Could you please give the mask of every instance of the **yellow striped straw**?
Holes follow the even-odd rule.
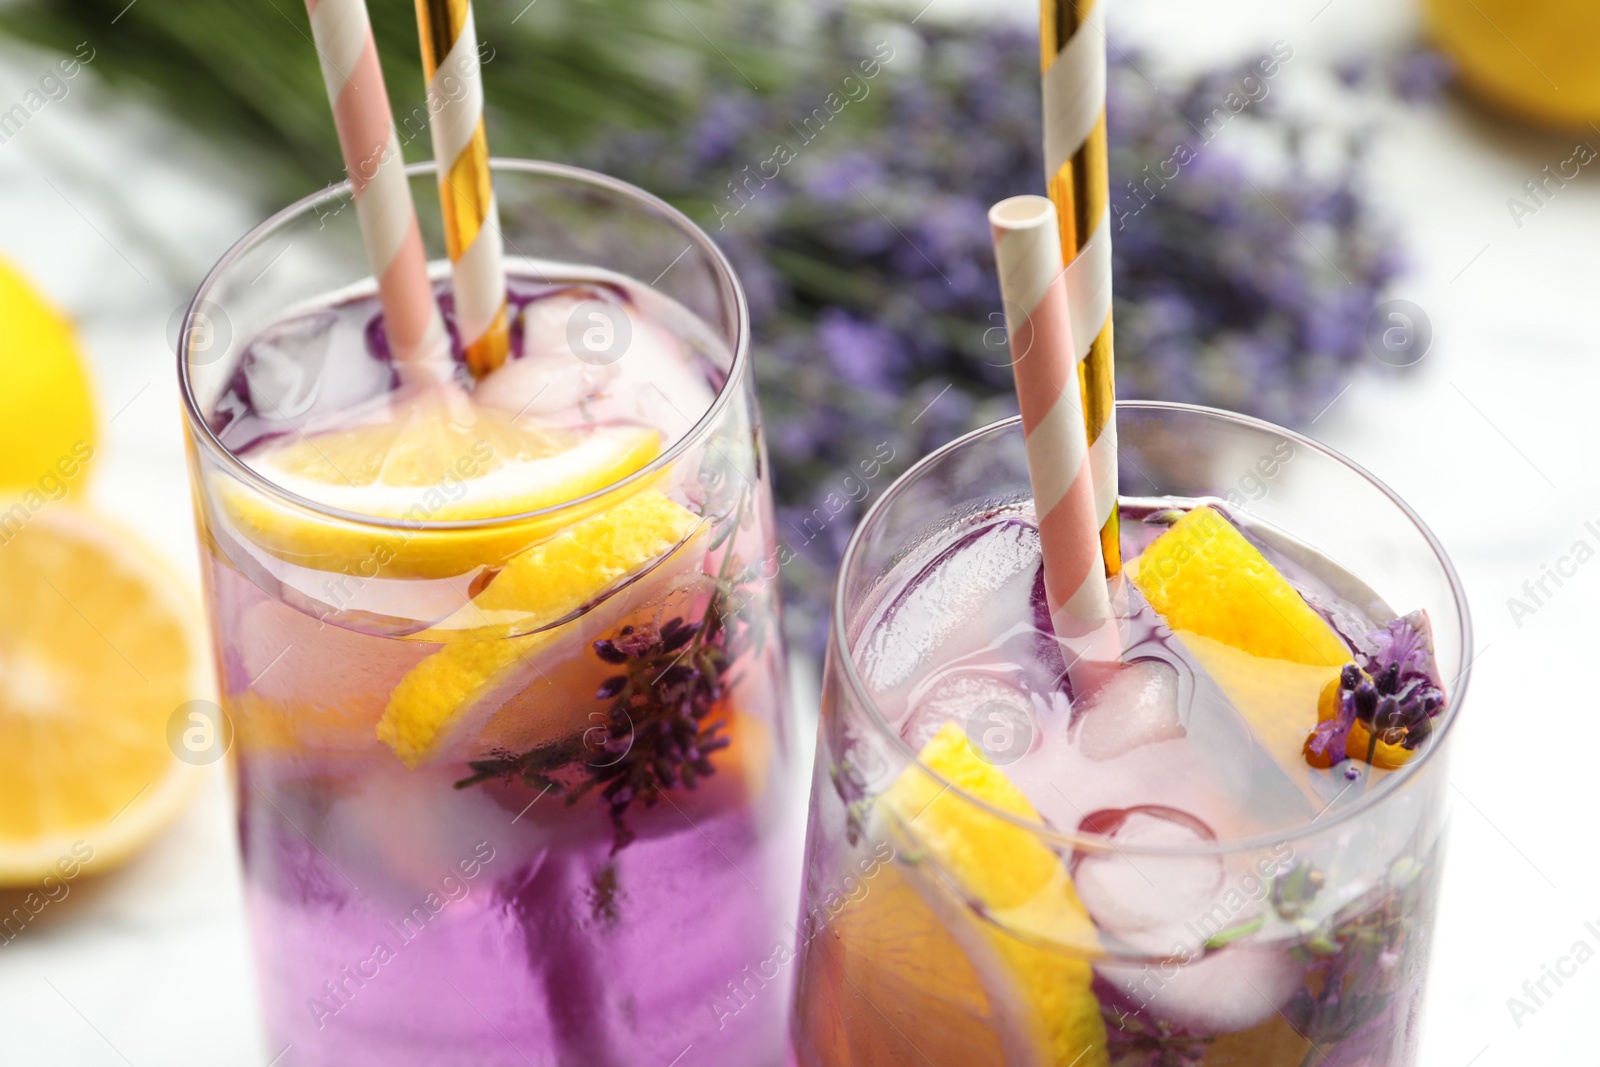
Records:
[[[435,158],[440,172],[440,191],[447,247],[452,262],[455,321],[470,370],[479,378],[503,364],[509,351],[509,325],[500,223],[490,173],[477,35],[470,0],[416,0],[417,12]]]
[[[1041,0],[1041,38],[1045,160],[1049,197],[1056,205],[1066,276],[1095,491],[1095,503],[1107,576],[1121,570],[1117,500],[1117,449],[1113,355],[1109,186],[1105,107],[1106,89],[1106,42],[1104,32],[1104,0]]]

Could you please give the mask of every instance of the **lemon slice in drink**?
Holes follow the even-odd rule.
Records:
[[[886,1067],[903,1064],[943,1067],[1009,1063],[1034,1065],[1041,1062],[1041,1045],[1026,1023],[1018,1025],[1005,1010],[1016,1000],[1007,989],[992,988],[950,928],[973,921],[966,915],[940,915],[930,905],[893,855],[887,860],[861,860],[859,882],[840,885],[839,900],[848,900],[836,916],[829,916],[826,898],[804,919],[808,946],[798,972],[797,1037],[805,1062]],[[844,897],[857,884],[859,900]]]
[[[1135,584],[1172,629],[1193,632],[1256,656],[1302,664],[1339,667],[1353,659],[1343,640],[1254,545],[1212,507],[1199,506],[1186,513],[1144,551],[1130,567]]]
[[[603,496],[558,514],[475,529],[436,529],[430,525],[511,516],[563,504],[596,493],[642,468],[660,453],[660,432],[645,427],[598,427],[581,433],[540,429],[444,387],[430,387],[374,410],[365,421],[339,429],[291,437],[248,458],[251,466],[286,491],[335,509],[402,523],[400,529],[347,522],[276,500],[221,473],[215,482],[228,524],[241,537],[281,559],[311,568],[369,577],[447,578],[494,566],[580,516],[598,511],[615,498]]]
[[[1318,721],[1318,703],[1328,684],[1338,685],[1339,668],[1260,657],[1190,631],[1174,631],[1205,672],[1221,689],[1248,724],[1256,741],[1319,810],[1328,799],[1315,789],[1307,775],[1303,746]]]
[[[436,638],[452,642],[420,662],[394,689],[375,732],[409,768],[442,754],[459,755],[458,744],[477,736],[494,713],[524,690],[533,690],[544,713],[534,729],[547,740],[590,724],[563,722],[562,715],[588,707],[598,678],[588,678],[587,689],[550,684],[567,673],[563,667],[630,610],[660,600],[666,585],[681,577],[699,576],[704,547],[699,518],[657,490],[644,490],[573,524],[513,559],[469,604],[422,639]],[[604,607],[601,619],[584,614],[563,625],[532,632],[580,612],[618,584],[650,566],[650,572]]]
[[[1215,509],[1203,506],[1190,510],[1128,566],[1136,585],[1236,706],[1258,740],[1290,778],[1318,805],[1325,802],[1307,781],[1301,749],[1316,722],[1319,694],[1354,657],[1342,638],[1308,603],[1264,555]]]
[[[1063,1067],[1107,1067],[1107,1039],[1088,959],[1100,945],[1093,923],[1077,896],[1064,862],[1032,833],[972,804],[955,789],[1012,815],[1037,822],[1037,811],[1015,785],[975,750],[958,724],[948,722],[920,753],[921,762],[951,784],[947,786],[912,766],[880,798],[905,870],[933,866],[955,883],[965,901],[949,900],[926,874],[913,875],[893,864],[876,874],[858,903],[844,908],[818,951],[824,998],[849,1009],[853,1022],[813,1020],[834,1050],[847,1049],[841,1063],[932,1062],[941,1065],[1004,1061]],[[977,905],[987,918],[973,919],[966,903]]]
[[[181,593],[182,583],[128,533],[65,504],[54,504],[0,534],[0,747],[0,885],[34,885],[69,857],[93,873],[106,870],[135,853],[179,812],[203,776],[203,767],[178,760],[169,742],[169,723],[182,706],[211,692],[196,608]]]

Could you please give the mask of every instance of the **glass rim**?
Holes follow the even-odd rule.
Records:
[[[827,651],[836,658],[852,697],[865,709],[873,727],[914,767],[968,804],[1032,834],[1058,851],[1113,852],[1152,856],[1232,855],[1306,840],[1348,822],[1380,805],[1419,773],[1442,748],[1456,720],[1470,682],[1472,629],[1464,588],[1442,544],[1418,514],[1381,480],[1343,454],[1306,436],[1267,421],[1216,408],[1166,401],[1116,401],[1117,412],[1138,410],[1187,412],[1279,435],[1340,464],[1360,476],[1387,498],[1411,523],[1432,552],[1450,588],[1462,641],[1463,665],[1452,686],[1431,742],[1399,771],[1391,771],[1380,788],[1322,822],[1320,813],[1304,824],[1273,833],[1190,846],[1120,845],[1106,835],[1061,830],[1005,811],[969,793],[922,762],[918,752],[887,721],[857,670],[850,646],[845,615],[846,580],[870,528],[919,475],[940,460],[979,441],[1021,426],[1020,414],[977,428],[939,447],[903,472],[865,512],[847,543],[836,573]]]
[[[472,519],[421,521],[347,511],[292,492],[260,474],[220,441],[201,412],[191,377],[189,354],[191,332],[187,327],[221,279],[250,249],[320,205],[354,195],[349,179],[303,197],[278,210],[234,242],[205,275],[185,309],[177,352],[180,393],[186,426],[207,452],[233,475],[256,490],[295,507],[350,525],[410,533],[491,530],[560,514],[610,496],[629,485],[648,483],[710,435],[750,371],[750,317],[745,293],[728,257],[701,227],[676,207],[638,186],[598,172],[561,163],[492,156],[490,171],[559,179],[615,193],[654,214],[677,229],[710,260],[717,281],[732,310],[731,360],[725,381],[697,421],[651,461],[630,474],[582,496],[534,510]],[[403,169],[408,181],[438,173],[434,161],[410,163]]]

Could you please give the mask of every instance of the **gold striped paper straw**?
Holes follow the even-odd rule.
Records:
[[[456,325],[470,370],[479,378],[503,364],[509,351],[509,325],[500,223],[492,185],[484,120],[484,101],[475,22],[469,0],[416,0],[435,160],[439,168],[441,204],[448,252],[453,266],[453,287]]]
[[[1115,575],[1121,568],[1117,498],[1117,448],[1111,311],[1112,307],[1109,184],[1105,107],[1106,65],[1103,0],[1041,0],[1041,39],[1045,161],[1049,196],[1056,206],[1077,350],[1078,371],[1095,485],[1095,500],[1107,576]]]

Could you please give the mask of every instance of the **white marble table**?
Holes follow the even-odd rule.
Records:
[[[1584,828],[1593,779],[1586,769],[1600,726],[1581,670],[1596,637],[1587,600],[1600,589],[1600,566],[1584,566],[1533,615],[1514,621],[1506,601],[1581,540],[1600,547],[1585,521],[1600,520],[1600,475],[1588,429],[1600,383],[1600,320],[1592,313],[1594,248],[1600,243],[1600,191],[1586,174],[1518,229],[1504,202],[1545,165],[1570,156],[1571,140],[1509,133],[1456,107],[1436,112],[1383,109],[1373,193],[1401,224],[1416,267],[1395,293],[1424,307],[1436,329],[1433,349],[1415,373],[1399,379],[1374,362],[1318,422],[1313,433],[1378,473],[1416,506],[1454,554],[1472,598],[1479,651],[1468,717],[1456,738],[1454,828],[1422,1047],[1425,1067],[1580,1062],[1600,985],[1600,961],[1585,963],[1533,1014],[1514,1022],[1506,1002],[1582,941],[1600,950],[1600,896],[1591,889],[1600,861]],[[247,179],[147,112],[93,91],[91,73],[0,149],[0,253],[19,261],[77,318],[93,362],[106,433],[91,493],[101,506],[123,515],[192,572],[194,551],[166,320],[204,268],[254,220],[238,191]],[[13,1065],[259,1067],[267,1063],[254,1004],[227,792],[220,775],[177,827],[118,875],[81,884],[0,953],[0,1061]],[[1382,45],[1412,33],[1411,16],[1373,0],[1212,0],[1123,0],[1113,21],[1180,62],[1240,54],[1283,38],[1306,60]],[[14,99],[44,71],[48,58],[7,48],[0,56],[0,102]],[[157,256],[145,234],[160,234],[166,251]],[[955,12],[971,0],[933,0]]]

